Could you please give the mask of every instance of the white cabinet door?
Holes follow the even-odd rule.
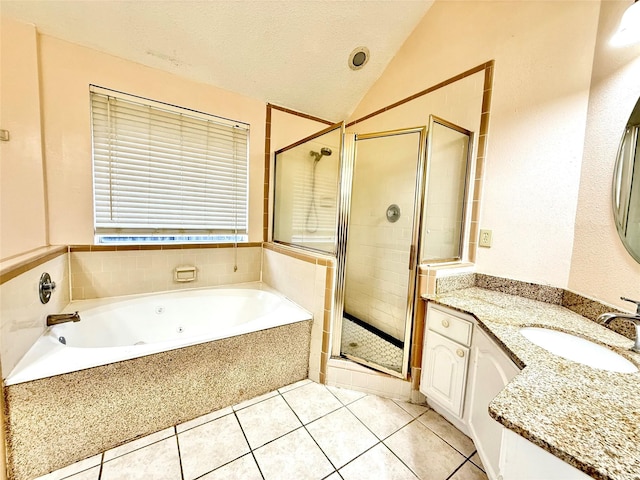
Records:
[[[469,381],[469,428],[479,454],[489,478],[494,479],[498,478],[498,473],[503,426],[489,416],[488,405],[507,384],[511,380],[520,372],[515,365],[502,351],[480,328],[476,327],[472,347],[472,368]]]
[[[500,469],[500,473],[503,480],[589,480],[593,478],[581,471],[508,429],[504,429],[503,436]]]
[[[458,417],[462,416],[469,355],[469,349],[454,342],[433,331],[426,331],[426,342],[423,357],[421,384],[421,392],[444,407]]]

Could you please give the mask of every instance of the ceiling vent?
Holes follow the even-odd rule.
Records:
[[[353,70],[358,70],[362,68],[368,62],[370,55],[368,48],[364,47],[358,47],[352,51],[349,57],[349,62],[348,60],[349,67]]]

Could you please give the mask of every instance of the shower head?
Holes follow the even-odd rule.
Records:
[[[321,147],[320,153],[314,151],[310,151],[310,155],[314,157],[314,161],[317,162],[324,156],[329,156],[333,153],[331,149],[327,147],[323,147],[322,149]]]

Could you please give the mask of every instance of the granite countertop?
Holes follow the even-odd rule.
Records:
[[[478,320],[479,326],[493,338],[522,370],[489,405],[489,414],[505,426],[594,478],[617,480],[640,479],[640,373],[616,373],[592,368],[554,355],[532,343],[518,332],[522,326],[542,326],[574,334],[609,347],[640,367],[640,355],[630,351],[633,341],[563,307],[495,291],[472,287],[424,299],[473,315]]]

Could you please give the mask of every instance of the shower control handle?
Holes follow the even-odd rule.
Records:
[[[39,297],[42,304],[48,303],[56,286],[56,284],[51,278],[50,274],[46,272],[41,275],[38,286]]]
[[[394,223],[398,221],[401,215],[400,208],[397,204],[392,204],[387,208],[386,213],[386,218],[390,223]]]

